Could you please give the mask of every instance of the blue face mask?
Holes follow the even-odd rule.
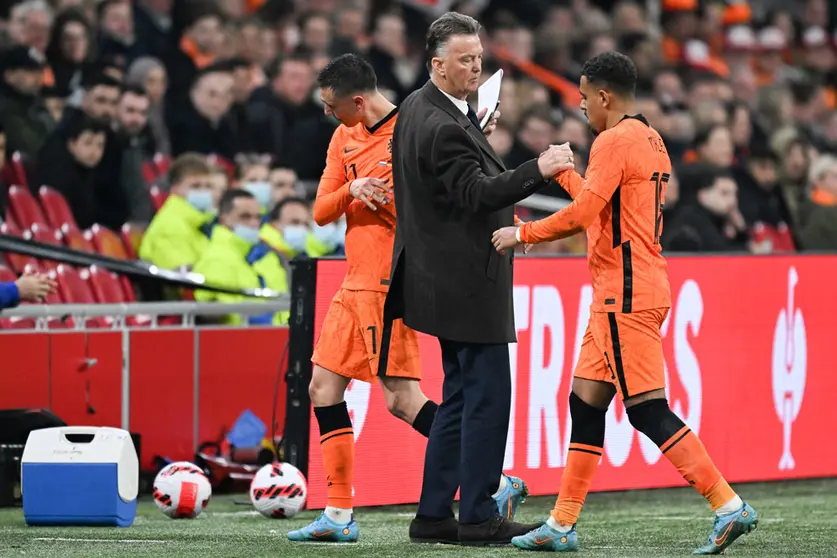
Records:
[[[298,225],[290,225],[285,227],[282,233],[283,238],[294,251],[299,252],[304,251],[308,233],[308,229],[306,227]]]
[[[259,241],[260,237],[260,231],[258,228],[250,227],[243,225],[235,225],[232,230],[236,235],[244,240],[251,245],[255,244]]]
[[[253,182],[248,182],[243,185],[243,189],[253,195],[260,204],[262,208],[267,208],[270,204],[271,201],[272,187],[271,183],[266,181],[251,181]]]
[[[206,212],[213,209],[213,200],[211,191],[207,190],[193,190],[188,190],[186,197],[187,202],[199,211]]]
[[[339,235],[340,231],[335,223],[331,223],[321,226],[315,224],[312,231],[314,238],[330,250],[334,250],[339,243]]]

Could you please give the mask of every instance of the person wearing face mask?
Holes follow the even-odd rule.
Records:
[[[321,257],[333,251],[332,247],[322,241],[335,233],[328,228],[324,236],[321,232],[319,238],[315,237],[311,224],[312,220],[310,206],[303,198],[291,197],[281,201],[272,209],[267,218],[267,222],[261,227],[261,237],[270,245],[288,258],[292,258],[303,252],[312,257]]]
[[[168,170],[168,181],[170,185],[170,195],[152,220],[143,238],[139,254],[140,258],[165,269],[191,268],[197,262],[209,243],[209,238],[205,225],[211,220],[207,213],[213,209],[213,196],[210,178],[213,171],[203,156],[195,153],[187,153],[177,158]]]
[[[267,288],[280,293],[289,293],[287,274],[276,251],[260,240],[260,205],[252,194],[242,189],[231,189],[224,193],[219,204],[219,225],[214,229],[210,243],[192,271],[202,274],[207,284],[237,289]],[[199,290],[195,292],[195,300],[209,302],[241,302],[254,300],[244,295],[240,295]],[[288,324],[289,311],[253,316],[249,318],[249,324]],[[221,320],[230,325],[240,325],[243,319],[237,315],[228,315]]]
[[[253,195],[259,204],[261,208],[262,213],[265,213],[271,205],[272,189],[272,185],[270,181],[270,170],[268,162],[262,160],[258,155],[242,155],[236,166],[235,177],[237,187],[246,191]]]

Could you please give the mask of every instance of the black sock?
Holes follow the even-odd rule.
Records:
[[[348,411],[346,402],[344,401],[334,405],[325,407],[314,407],[314,413],[318,423],[321,437],[325,436],[332,432],[346,428],[351,429],[352,425]]]
[[[651,399],[626,409],[629,420],[635,429],[643,433],[659,447],[666,443],[675,434],[686,426],[680,418],[671,411],[666,399]]]
[[[412,426],[415,430],[424,436],[429,437],[430,432],[438,407],[438,406],[433,400],[428,400],[420,410],[413,421]]]

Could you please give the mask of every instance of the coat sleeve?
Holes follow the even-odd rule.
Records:
[[[454,122],[444,124],[434,131],[434,136],[431,141],[429,159],[436,177],[441,181],[455,205],[472,213],[490,213],[510,206],[522,200],[548,184],[540,174],[536,159],[526,162],[516,169],[507,171],[492,177],[486,175],[482,170],[478,153],[479,147],[463,127]]]
[[[0,309],[3,309],[15,307],[20,303],[20,295],[18,287],[14,281],[0,283]]]

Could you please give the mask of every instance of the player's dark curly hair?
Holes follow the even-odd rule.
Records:
[[[613,51],[603,53],[588,59],[583,66],[581,75],[586,77],[588,81],[622,96],[634,96],[636,91],[637,71],[633,61],[627,56],[618,52]]]
[[[373,68],[367,61],[357,54],[349,53],[337,57],[330,61],[321,71],[318,77],[318,84],[322,89],[330,88],[338,98],[362,92],[375,90],[377,86],[377,78]]]

